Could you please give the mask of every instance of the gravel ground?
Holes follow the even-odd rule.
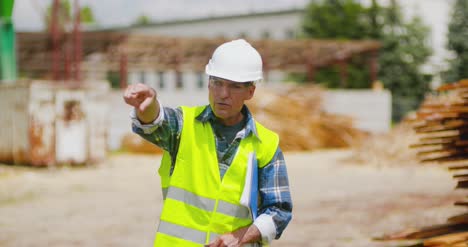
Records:
[[[97,166],[82,168],[37,169],[0,165],[0,247],[46,246],[51,247],[72,246],[151,246],[162,202],[157,173],[158,156],[136,155],[112,155],[108,161]],[[332,150],[306,153],[287,153],[286,157],[294,205],[293,220],[279,241],[273,242],[272,246],[313,246],[317,247],[348,246],[358,247],[375,246],[400,246],[398,242],[375,242],[372,238],[411,228],[443,223],[447,217],[464,211],[451,205],[455,200],[463,198],[464,194],[453,190],[455,183],[450,173],[440,167],[409,164],[389,167],[379,167],[372,164],[351,165],[346,161],[352,152],[348,150]]]

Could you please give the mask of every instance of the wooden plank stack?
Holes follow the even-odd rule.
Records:
[[[217,38],[213,39],[203,38],[187,38],[143,35],[113,32],[84,32],[82,36],[84,65],[92,55],[100,54],[100,63],[104,65],[101,70],[119,71],[123,55],[126,59],[129,69],[176,70],[181,71],[185,70],[204,71],[205,66],[215,48],[228,39]],[[263,57],[265,70],[279,70],[291,72],[306,72],[310,67],[319,68],[339,62],[356,56],[367,55],[372,56],[382,47],[379,42],[371,40],[342,41],[337,40],[267,40],[249,40]],[[50,61],[52,61],[52,49],[50,37],[47,33],[17,33],[18,51],[18,61],[21,69],[39,76],[50,71]],[[62,65],[67,63],[66,48],[71,46],[72,35],[65,35],[60,40]],[[62,71],[65,66],[61,66]]]
[[[454,172],[453,178],[457,180],[457,184],[456,189],[468,189],[468,80],[466,79],[458,82],[441,86],[438,90],[438,94],[434,97],[428,97],[417,112],[415,117],[410,120],[413,124],[414,129],[420,137],[418,142],[410,147],[418,149],[418,156],[421,162],[425,163],[430,162],[435,162],[447,166],[450,171]],[[437,225],[385,237],[384,240],[399,240],[422,239],[422,243],[410,246],[414,247],[419,246],[444,247],[468,247],[468,210],[463,214],[450,217],[445,224]],[[468,208],[468,200],[454,202],[455,206]]]

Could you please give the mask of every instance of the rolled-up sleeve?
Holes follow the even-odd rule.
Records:
[[[130,113],[130,117],[132,121],[132,128],[133,132],[139,135],[148,141],[158,146],[167,151],[172,155],[176,154],[177,150],[180,140],[180,136],[182,125],[183,118],[182,111],[180,108],[163,107],[161,103],[158,102],[160,106],[160,112],[158,117],[151,123],[146,124],[142,124],[138,119],[134,108]]]
[[[145,134],[149,134],[153,133],[156,129],[157,127],[161,125],[162,121],[164,121],[164,111],[162,106],[160,102],[158,100],[159,108],[161,109],[157,118],[151,123],[146,124],[142,124],[138,118],[136,113],[136,109],[134,107],[129,114],[132,121],[132,123],[133,127],[139,129]]]

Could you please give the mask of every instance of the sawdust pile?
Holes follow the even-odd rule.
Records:
[[[354,128],[352,119],[350,117],[327,113],[322,110],[322,94],[323,90],[317,86],[308,86],[282,85],[277,87],[258,88],[253,99],[247,102],[248,107],[252,111],[254,118],[268,128],[278,133],[280,137],[280,146],[283,151],[301,151],[328,148],[334,148],[349,147],[357,144],[368,134]],[[162,153],[161,149],[156,147],[135,134],[126,134],[121,143],[122,150],[130,152],[149,153]]]
[[[350,117],[327,113],[322,110],[322,94],[323,90],[320,87],[311,85],[305,86],[287,85],[281,85],[281,87],[265,88],[258,89],[254,98],[248,105],[253,113],[255,119],[267,127],[278,133],[280,137],[280,145],[283,151],[301,151],[328,148],[336,148],[353,146],[360,142],[367,134],[353,127],[353,122]]]
[[[401,166],[416,165],[419,163],[417,158],[416,151],[410,148],[411,145],[417,142],[418,138],[410,123],[408,121],[404,121],[391,129],[391,131],[385,134],[376,134],[371,136],[359,144],[353,147],[353,156],[345,163],[358,164],[371,164],[377,166]]]
[[[138,135],[133,133],[128,133],[123,136],[121,143],[121,150],[125,152],[138,153],[158,154],[162,154],[163,150],[157,146],[144,139]]]

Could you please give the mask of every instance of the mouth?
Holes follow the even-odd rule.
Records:
[[[216,104],[218,107],[225,108],[230,107],[230,105],[226,103],[221,102],[217,102]]]

